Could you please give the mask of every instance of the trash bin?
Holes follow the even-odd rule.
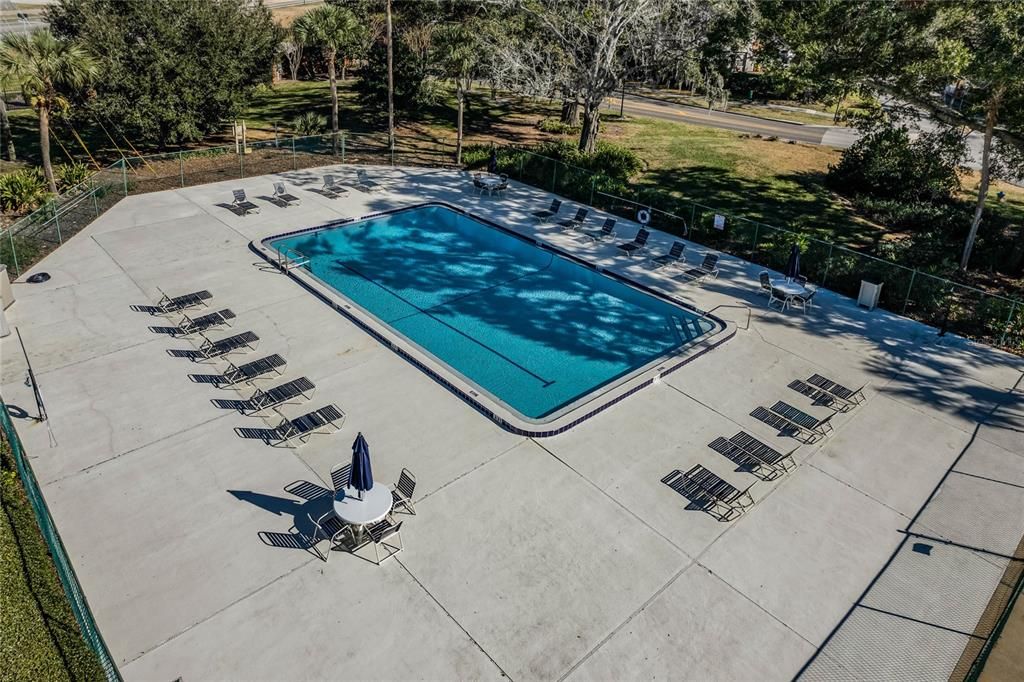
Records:
[[[6,265],[0,264],[0,310],[8,308],[14,302],[14,298],[8,274]]]
[[[861,283],[857,302],[859,306],[867,307],[869,310],[873,310],[877,307],[883,283],[874,283],[862,280]]]

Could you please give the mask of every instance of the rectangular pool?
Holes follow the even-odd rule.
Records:
[[[308,273],[483,392],[532,423],[544,423],[590,395],[677,351],[716,329],[718,323],[693,311],[666,301],[503,230],[442,205],[430,204],[263,241],[265,247],[278,253],[290,248],[308,258]]]

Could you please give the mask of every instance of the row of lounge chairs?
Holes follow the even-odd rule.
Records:
[[[782,401],[778,402],[769,409],[758,406],[751,415],[778,429],[781,435],[792,435],[809,444],[827,436],[832,430],[831,419],[836,413],[848,411],[864,401],[863,387],[851,390],[819,374],[814,374],[806,380],[795,380],[789,384],[790,388],[814,400],[816,404],[833,408],[833,413],[823,419],[816,418]],[[661,479],[663,483],[701,509],[721,521],[731,521],[737,518],[755,503],[750,491],[754,484],[743,488],[738,488],[702,465],[698,464],[686,471],[675,469]],[[708,443],[708,447],[764,481],[775,480],[795,468],[794,454],[800,445],[785,453],[773,448],[745,431],[741,430],[729,438],[721,436]]]
[[[260,206],[249,200],[244,189],[234,189],[233,194],[233,201],[229,204],[218,204],[241,216],[251,213],[260,213]],[[301,205],[301,199],[287,190],[284,182],[274,182],[272,195],[257,197],[284,208],[294,205]],[[323,183],[320,189],[312,191],[331,199],[335,199],[349,196],[349,187],[342,185],[336,175],[326,174],[323,178]],[[367,193],[375,192],[382,189],[381,183],[371,180],[364,169],[357,169],[355,182],[351,184],[352,188]]]
[[[615,237],[617,220],[608,216],[600,227],[586,228],[586,224],[590,209],[579,207],[574,215],[553,222],[565,232],[572,232],[598,242]],[[685,269],[677,276],[683,280],[701,283],[706,279],[717,278],[719,254],[707,252],[700,265]],[[650,257],[647,261],[653,269],[672,268],[686,268],[685,242],[676,239],[667,253]],[[629,257],[646,253],[649,247],[648,242],[651,232],[642,226],[633,239],[616,245],[617,250]],[[560,213],[563,203],[558,199],[553,199],[550,207],[531,213],[532,217],[540,223],[552,222]]]
[[[247,331],[214,340],[206,333],[229,323],[236,316],[229,309],[193,316],[185,311],[208,306],[213,296],[205,290],[174,297],[161,293],[161,299],[153,306],[134,306],[135,310],[161,316],[181,315],[178,325],[170,327],[151,327],[152,330],[186,338],[193,337],[194,348],[186,350],[172,349],[167,352],[175,357],[186,357],[196,362],[224,360],[228,366],[209,382],[218,387],[241,389],[244,384],[253,389],[249,397],[239,401],[214,401],[215,404],[227,403],[244,415],[266,417],[272,412],[277,418],[270,429],[235,429],[243,437],[259,437],[271,445],[293,447],[308,440],[313,434],[340,430],[346,415],[333,403],[293,418],[286,417],[280,410],[285,404],[311,400],[316,385],[305,376],[266,388],[257,387],[255,381],[282,376],[287,363],[279,354],[273,354],[240,365],[225,359],[235,353],[256,351],[260,338],[253,331]]]
[[[814,374],[806,380],[795,380],[787,384],[789,388],[812,400],[813,404],[830,408],[833,412],[824,418],[818,418],[781,400],[777,402],[769,408],[758,406],[751,412],[751,416],[773,427],[782,435],[786,435],[807,443],[814,443],[829,436],[834,429],[831,421],[836,414],[849,411],[864,401],[863,390],[865,386],[852,390],[818,374]]]

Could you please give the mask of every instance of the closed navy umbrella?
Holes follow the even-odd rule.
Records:
[[[791,280],[799,276],[800,262],[800,249],[798,245],[794,244],[791,249],[785,272],[787,279]]]
[[[493,174],[497,173],[498,165],[498,161],[496,148],[492,145],[488,162],[487,169],[488,173]]]
[[[362,492],[372,489],[374,484],[372,474],[368,443],[360,432],[354,442],[352,448],[353,452],[350,479],[350,486],[360,492],[358,497],[362,500]]]

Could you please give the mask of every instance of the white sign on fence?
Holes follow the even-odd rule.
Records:
[[[714,228],[720,230],[725,230],[725,216],[718,214],[714,215]]]

